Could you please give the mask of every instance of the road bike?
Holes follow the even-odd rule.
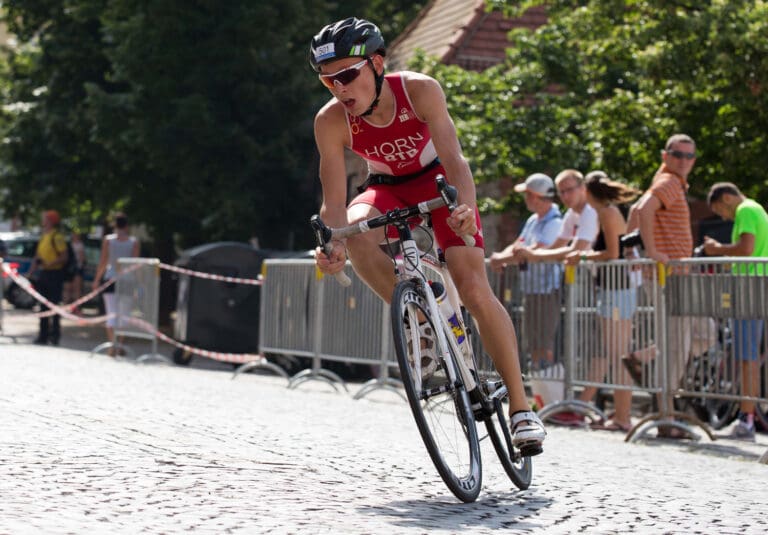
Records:
[[[441,478],[456,497],[465,502],[472,502],[478,497],[482,482],[480,442],[489,438],[508,476],[519,489],[529,488],[532,478],[532,455],[540,452],[540,445],[514,447],[506,417],[508,390],[495,374],[481,377],[470,341],[469,321],[440,253],[432,255],[434,240],[423,224],[413,227],[424,231],[429,247],[419,248],[410,225],[415,217],[428,217],[432,210],[445,206],[453,211],[458,193],[441,175],[436,178],[438,197],[411,207],[395,209],[384,214],[342,228],[328,228],[317,215],[310,220],[319,245],[329,254],[331,242],[382,227],[394,226],[400,239],[396,243],[386,243],[398,281],[394,290],[390,306],[393,338],[400,373],[412,413],[425,446]],[[349,278],[341,272],[336,275],[342,284],[349,284]],[[485,433],[481,434],[476,422],[484,422]]]

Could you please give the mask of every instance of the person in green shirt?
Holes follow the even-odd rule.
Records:
[[[744,196],[735,184],[728,182],[721,182],[713,185],[709,192],[707,201],[712,211],[724,219],[734,221],[731,244],[722,244],[709,237],[704,237],[704,251],[711,256],[744,256],[768,258],[768,214],[760,204]],[[741,392],[744,397],[759,397],[759,354],[764,325],[764,319],[739,319],[734,321],[733,339],[735,357],[741,361]],[[755,437],[754,417],[755,401],[741,401],[738,420],[731,433],[731,437],[754,441]],[[761,276],[766,276],[766,265],[762,263],[740,264],[736,273]]]

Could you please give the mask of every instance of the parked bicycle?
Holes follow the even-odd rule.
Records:
[[[329,242],[390,225],[397,229],[400,241],[388,247],[398,279],[390,305],[393,337],[400,372],[411,410],[426,448],[441,478],[456,497],[465,502],[475,501],[481,489],[482,477],[480,442],[489,438],[508,476],[519,489],[528,489],[532,479],[532,463],[530,456],[539,451],[526,451],[524,444],[520,450],[513,445],[506,415],[508,392],[503,382],[495,377],[480,377],[470,339],[465,310],[458,300],[458,295],[440,253],[436,258],[428,252],[432,247],[419,249],[409,224],[415,217],[426,216],[433,210],[446,205],[453,211],[457,196],[456,189],[446,184],[444,177],[437,176],[437,188],[440,196],[415,206],[392,210],[382,215],[343,228],[328,228],[318,216],[313,216],[311,223],[319,244],[325,251]],[[475,422],[485,423],[486,434],[481,435]],[[350,284],[343,272],[336,275],[342,284]],[[423,224],[414,229],[425,229]]]

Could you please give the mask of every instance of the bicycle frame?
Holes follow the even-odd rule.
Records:
[[[432,290],[424,270],[426,264],[442,278],[441,283],[446,287],[446,297],[463,331],[467,332],[461,312],[451,298],[456,292],[455,287],[448,271],[441,262],[419,249],[407,224],[396,224],[400,240],[400,248],[403,255],[402,269],[399,276],[400,280],[417,280],[428,303],[431,317],[440,318],[440,323],[442,327],[438,332],[439,346],[442,350],[442,358],[447,362],[454,360],[448,346],[453,350],[453,355],[472,355],[460,347],[458,340],[453,334],[453,327],[442,311]],[[446,366],[451,380],[454,384],[457,378],[454,370],[459,370],[462,382],[468,391],[472,391],[477,385],[468,365],[462,358],[457,358],[453,366]],[[469,344],[469,339],[467,335],[461,345]],[[411,330],[419,327],[411,325]],[[471,351],[471,347],[467,347],[467,351]]]
[[[418,282],[429,305],[430,316],[439,318],[442,329],[438,330],[439,343],[444,361],[449,362],[455,360],[450,356],[449,345],[456,355],[471,355],[471,346],[467,346],[468,351],[464,352],[453,335],[453,328],[448,320],[441,312],[435,296],[423,271],[422,257],[429,258],[429,266],[439,273],[449,295],[455,295],[456,290],[449,273],[440,262],[419,249],[407,221],[412,218],[430,213],[434,209],[447,205],[451,212],[455,207],[457,192],[455,188],[447,184],[443,176],[438,176],[436,180],[439,197],[430,200],[411,207],[395,209],[381,215],[345,227],[333,229],[326,226],[317,215],[311,218],[310,223],[316,235],[318,243],[329,254],[329,245],[332,240],[340,240],[358,234],[389,225],[395,226],[399,237],[399,247],[403,257],[402,269],[398,269],[398,280],[414,279]],[[455,369],[458,369],[463,383],[469,392],[477,386],[468,364],[460,358],[452,366],[448,366],[451,382],[456,383]],[[455,302],[450,303],[465,334],[466,330],[460,309]],[[349,279],[342,273],[335,278],[342,284],[349,284]],[[466,243],[473,244],[475,240],[471,237],[464,237]],[[463,344],[469,344],[469,339],[466,335]]]

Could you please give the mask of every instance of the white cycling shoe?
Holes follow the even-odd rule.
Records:
[[[434,338],[434,333],[430,324],[426,322],[419,325],[420,354],[421,356],[420,362],[421,376],[423,380],[427,379],[432,376],[437,369],[438,365],[438,360],[436,352],[436,344]],[[413,339],[410,335],[410,327],[406,324],[407,337],[409,345],[407,349],[412,362],[414,353],[412,345]]]
[[[523,456],[532,456],[537,455],[543,452],[542,444],[546,436],[546,431],[543,424],[537,415],[532,411],[520,411],[513,414],[510,418],[510,430],[513,445],[518,448]]]

